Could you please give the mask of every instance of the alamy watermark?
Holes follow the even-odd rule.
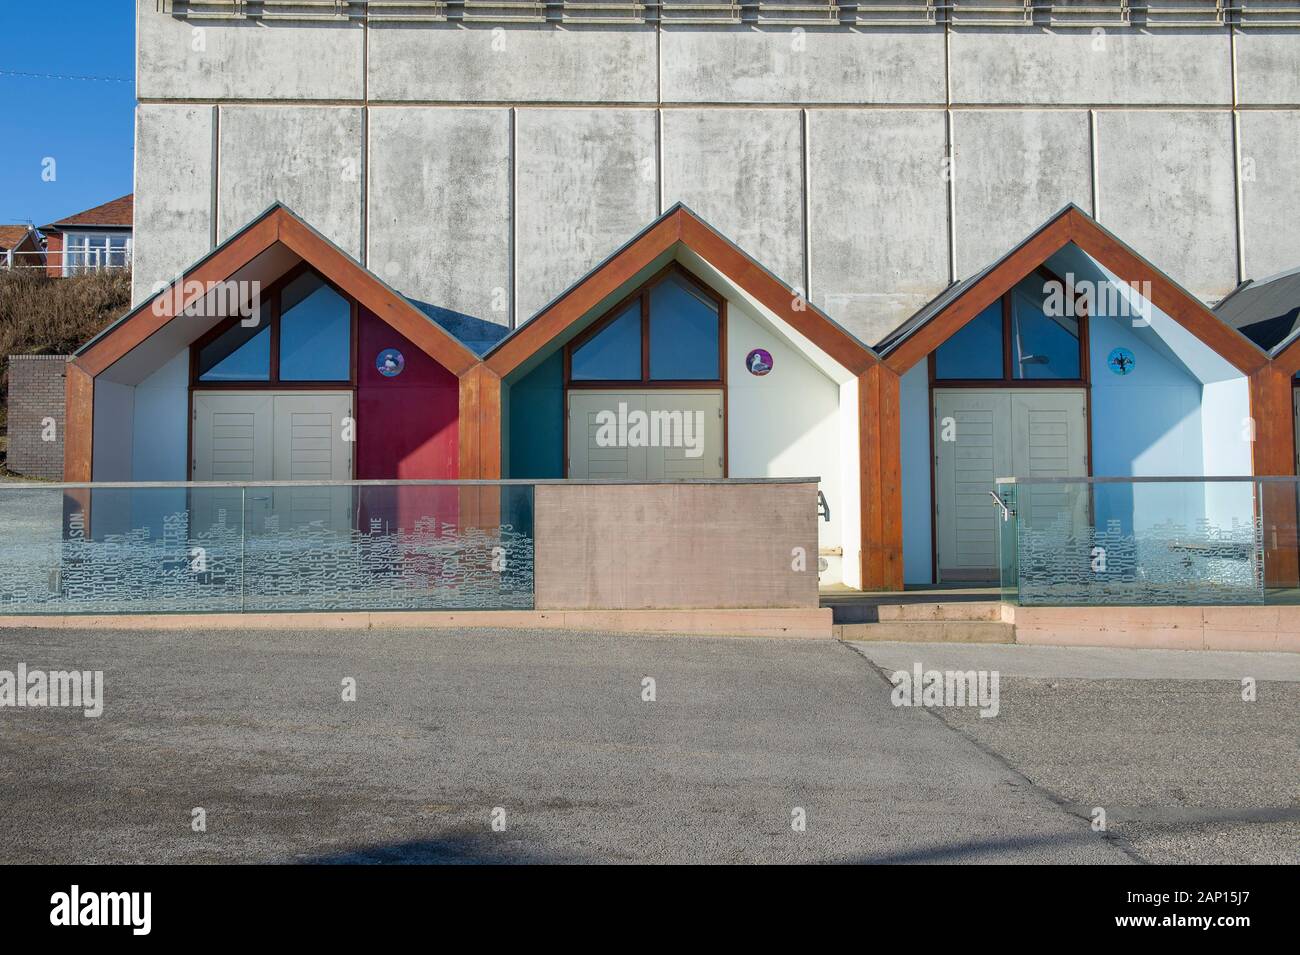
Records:
[[[203,318],[222,318],[239,317],[243,327],[257,327],[261,320],[261,281],[226,280],[203,282],[178,277],[170,282],[158,282],[153,288],[152,312],[160,317],[166,315]]]
[[[36,669],[29,670],[25,663],[19,663],[14,671],[0,669],[0,707],[33,708],[59,707],[81,708],[86,718],[97,718],[103,713],[103,671],[47,671]]]
[[[55,892],[50,899],[51,906],[50,925],[62,927],[91,926],[129,926],[135,936],[150,935],[152,893],[147,891],[115,892],[84,892],[74,883],[68,892]]]
[[[647,411],[637,409],[629,410],[627,402],[619,402],[617,411],[606,409],[596,413],[597,430],[595,437],[596,445],[601,448],[620,447],[682,447],[687,458],[698,458],[704,454],[704,413],[698,410],[692,411],[658,409]]]
[[[1151,299],[1152,287],[1150,281],[1133,281],[1118,284],[1108,281],[1076,280],[1074,274],[1067,272],[1063,280],[1049,279],[1043,285],[1044,296],[1043,313],[1050,318],[1074,318],[1097,315],[1112,318],[1130,318],[1135,327],[1149,325],[1152,313]]]
[[[918,660],[911,670],[897,670],[889,677],[892,684],[891,701],[894,706],[943,707],[978,707],[982,718],[995,717],[999,711],[999,671],[984,671],[925,670]]]

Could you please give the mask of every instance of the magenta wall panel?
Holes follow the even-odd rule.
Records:
[[[356,472],[357,479],[448,479],[458,477],[459,451],[458,435],[459,379],[366,309],[361,308],[358,323],[357,457]],[[376,364],[383,356],[390,371],[400,368],[396,374],[385,375]]]

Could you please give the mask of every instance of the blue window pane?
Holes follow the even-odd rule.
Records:
[[[1012,374],[1015,379],[1079,379],[1081,374],[1078,318],[1044,314],[1043,278],[1031,277],[1016,286],[1012,293]]]
[[[270,325],[264,322],[255,327],[247,327],[237,324],[199,350],[198,362],[199,381],[270,381]]]
[[[989,306],[936,350],[936,378],[953,380],[970,379],[1001,379],[1003,375],[1003,341],[1002,304],[1000,299]]]
[[[287,284],[281,295],[280,348],[280,379],[299,381],[347,381],[350,377],[350,304],[314,274],[307,273]]]
[[[641,380],[641,303],[639,298],[628,305],[621,314],[590,339],[574,350],[571,362],[571,379],[576,380]]]
[[[677,275],[671,275],[650,291],[650,378],[665,380],[717,380],[720,374],[719,353],[719,312],[716,304],[699,290]]]

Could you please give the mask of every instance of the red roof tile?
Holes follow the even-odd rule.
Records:
[[[28,234],[28,226],[24,225],[0,225],[0,250],[5,250],[16,247]]]
[[[60,231],[66,228],[76,226],[99,227],[131,227],[133,223],[133,193],[56,221],[48,226],[43,226],[41,231]]]

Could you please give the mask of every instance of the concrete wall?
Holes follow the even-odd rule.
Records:
[[[1086,147],[1090,134],[1090,116],[1086,110],[972,109],[952,113],[954,153],[953,179],[956,275],[963,277],[976,272],[1005,253],[1069,201],[1093,213],[1091,153]],[[1126,232],[1118,233],[1128,241]]]
[[[515,182],[513,214],[515,283],[514,315],[521,320],[535,313],[641,230],[658,214],[656,140],[656,115],[652,110],[587,109],[579,110],[517,110],[515,116]],[[462,271],[450,261],[447,267],[459,275]],[[497,219],[501,227],[510,228],[509,220]]]
[[[1277,228],[1279,223],[1300,221],[1300,156],[1295,144],[1300,141],[1300,112],[1292,110],[1259,110],[1240,113],[1238,118],[1241,161],[1241,216],[1245,232],[1244,251],[1245,274],[1249,277],[1261,278],[1300,266],[1294,228]],[[1300,52],[1300,38],[1294,38],[1293,48]],[[1292,69],[1300,76],[1299,60]]]
[[[1287,240],[1297,213],[1295,140],[1300,92],[1300,31],[1212,27],[1175,30],[928,26],[788,29],[778,26],[411,24],[186,21],[158,11],[155,0],[140,0],[136,298],[279,197],[409,296],[428,305],[463,334],[519,324],[678,198],[685,201],[870,344],[953,280],[978,269],[1067,201],[1075,201],[1210,303],[1241,280],[1298,264]]]
[[[803,117],[798,110],[675,110],[663,112],[663,206],[683,202],[794,288],[805,288],[805,222],[803,200]]]
[[[375,108],[369,111],[367,261],[369,268],[395,288],[444,312],[443,320],[467,342],[480,338],[479,322],[508,323],[511,301],[511,246],[509,229],[511,193],[511,115],[508,109]],[[471,284],[457,278],[471,268],[478,279]]]
[[[362,186],[364,145],[362,109],[345,107],[289,106],[233,106],[220,109],[217,197],[218,242],[227,239],[277,200],[284,202],[322,234],[358,260],[363,260]]]
[[[947,284],[950,270],[949,191],[944,175],[947,129],[944,112],[937,110],[810,110],[808,111],[808,207],[816,211],[808,239],[808,275],[813,303],[874,344],[903,317],[919,309]]]
[[[815,560],[803,572],[792,570],[792,552],[797,546],[810,556],[816,552],[816,485],[799,483],[617,485],[608,484],[538,485],[535,492],[535,608],[540,609],[643,609],[817,607],[817,576]]]
[[[208,252],[215,244],[215,124],[220,111],[212,106],[141,104],[136,110],[136,189],[134,197],[133,280],[133,300],[138,302]]]

